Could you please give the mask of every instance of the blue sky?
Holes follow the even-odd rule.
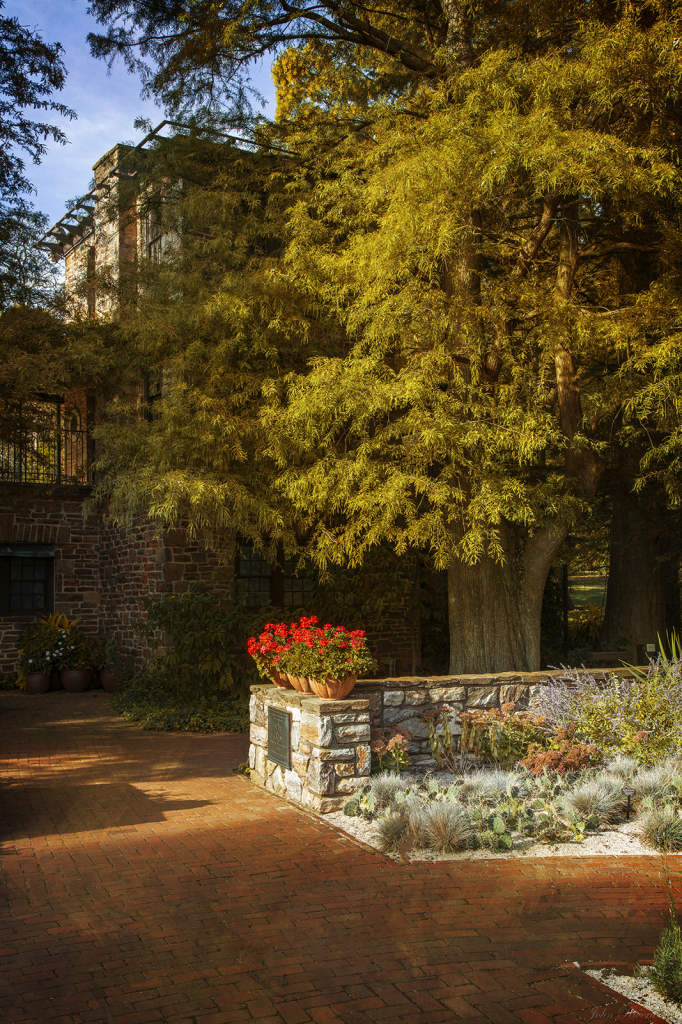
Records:
[[[87,34],[97,28],[95,21],[87,13],[88,0],[5,0],[3,15],[17,17],[21,24],[37,29],[46,42],[61,42],[65,51],[64,60],[68,73],[66,87],[54,97],[76,111],[79,119],[69,122],[55,114],[46,118],[62,126],[70,142],[65,147],[48,142],[49,150],[39,166],[28,165],[27,172],[37,191],[33,198],[34,205],[55,221],[65,213],[64,201],[86,191],[92,175],[92,165],[117,142],[140,141],[144,134],[133,128],[135,117],[144,116],[155,126],[164,119],[164,112],[151,101],[140,98],[140,82],[119,63],[108,73],[105,63],[91,58],[86,40]],[[254,67],[253,83],[271,104],[265,113],[274,113],[274,95],[268,63]]]

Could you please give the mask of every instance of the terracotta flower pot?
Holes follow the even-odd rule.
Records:
[[[357,679],[357,675],[350,675],[341,680],[337,679],[330,675],[327,675],[324,680],[310,679],[310,684],[313,692],[322,699],[331,700],[339,700],[343,699],[349,695],[355,686]]]
[[[301,693],[307,693],[309,694],[313,692],[310,685],[310,680],[306,677],[297,677],[287,673],[287,677],[292,688]]]
[[[88,689],[92,674],[90,670],[78,669],[61,669],[60,678],[65,690],[72,693],[78,693],[83,692]]]
[[[289,677],[285,673],[281,673],[274,669],[272,669],[271,674],[272,681],[275,686],[286,689],[292,689],[294,688],[289,681]]]
[[[117,683],[114,677],[112,670],[104,666],[99,672],[99,680],[103,688],[106,692],[113,693],[117,692]]]
[[[26,692],[32,694],[40,694],[47,693],[50,688],[50,678],[49,674],[42,672],[32,672],[25,675],[26,683]]]

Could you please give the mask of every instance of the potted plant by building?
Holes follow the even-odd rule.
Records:
[[[55,614],[30,621],[23,626],[19,635],[18,650],[20,658],[20,671],[25,683],[26,691],[30,693],[46,693],[50,688],[50,677],[58,667],[58,649],[62,634]]]
[[[78,630],[73,629],[65,632],[58,647],[58,662],[60,669],[60,679],[66,691],[71,693],[84,692],[89,686],[92,676],[92,641]]]
[[[25,681],[25,691],[30,694],[36,694],[47,693],[50,688],[50,674],[54,666],[52,645],[45,629],[35,629],[36,623],[28,623],[21,632],[19,641],[20,669]]]
[[[91,655],[93,668],[98,672],[99,681],[106,692],[113,693],[117,691],[117,683],[114,677],[113,669],[118,659],[118,646],[114,636],[106,639],[99,638],[92,643],[92,651]]]

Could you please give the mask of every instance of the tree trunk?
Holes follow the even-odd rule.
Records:
[[[505,559],[503,563],[496,562],[487,554],[471,567],[455,556],[448,569],[448,598],[450,637],[450,673],[454,675],[511,671],[536,671],[540,669],[540,635],[542,602],[545,585],[553,560],[568,532],[568,527],[560,524],[542,529],[532,537],[522,528],[505,523],[500,527]]]
[[[615,497],[610,532],[610,560],[605,613],[601,633],[602,643],[619,644],[625,640],[632,645],[656,642],[659,635],[664,640],[666,629],[665,604],[665,568],[662,560],[667,548],[658,511],[658,505],[649,503],[638,495],[624,491]]]

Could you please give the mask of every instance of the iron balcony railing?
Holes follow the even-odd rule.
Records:
[[[88,431],[51,428],[38,430],[8,441],[0,441],[0,482],[19,484],[57,484],[69,486],[87,486],[93,483],[92,465],[94,460],[93,441]]]

